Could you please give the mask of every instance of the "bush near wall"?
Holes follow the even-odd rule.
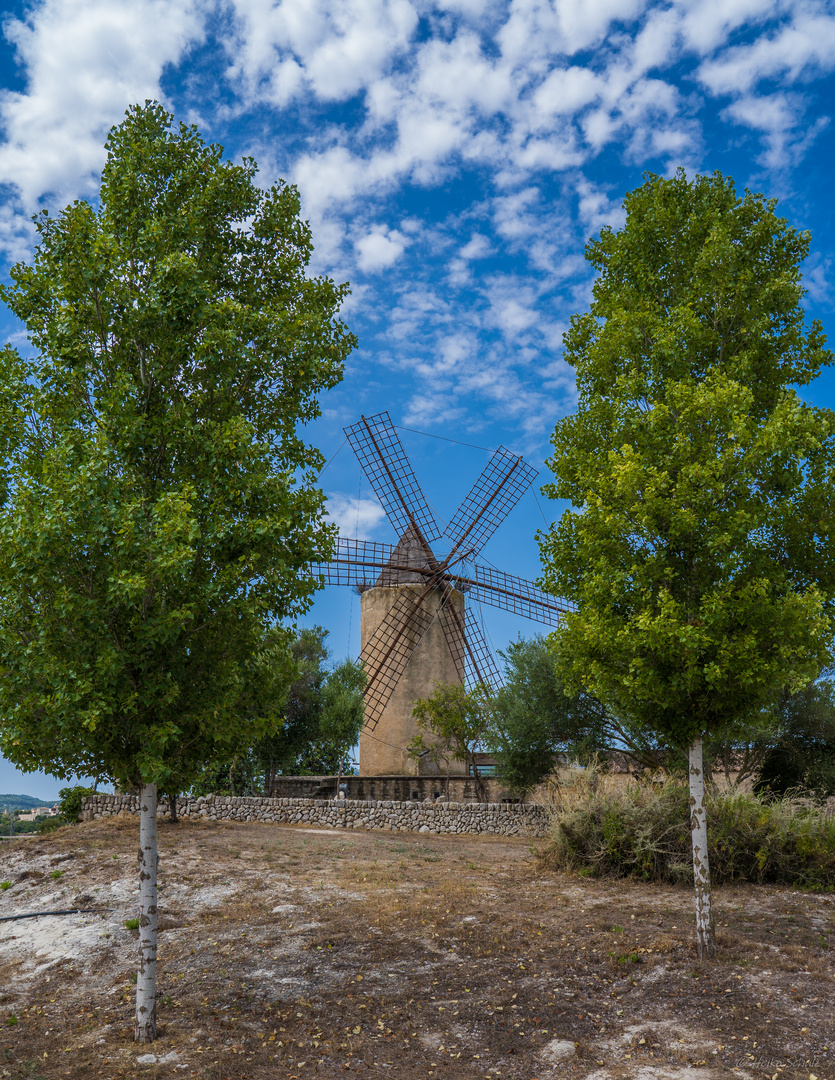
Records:
[[[660,787],[638,786],[619,791],[588,790],[584,799],[557,799],[551,810],[551,839],[541,858],[551,868],[575,871],[588,876],[632,876],[648,881],[693,884],[688,786],[669,782]],[[711,877],[714,884],[741,881],[782,884],[827,891],[835,890],[835,819],[814,806],[790,798],[765,802],[750,794],[719,794],[708,798],[708,830]]]

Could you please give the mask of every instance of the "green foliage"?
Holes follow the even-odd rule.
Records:
[[[0,814],[0,832],[4,835],[9,835],[13,832],[15,836],[38,832],[38,822],[34,821],[22,821],[15,815],[4,814]]]
[[[252,748],[244,748],[229,761],[216,761],[205,765],[195,776],[189,789],[191,795],[200,797],[211,794],[230,796],[241,796],[262,793],[260,788],[262,777],[260,765]]]
[[[280,725],[274,733],[254,740],[232,759],[213,763],[204,769],[192,786],[192,793],[241,795],[260,789],[270,790],[276,775],[328,775],[348,772],[347,756],[358,741],[364,713],[363,693],[366,677],[359,662],[347,660],[331,669],[327,667],[329,655],[325,642],[327,631],[317,626],[300,630],[285,647],[281,678],[284,686],[272,704]]]
[[[5,794],[0,796],[0,807],[14,810],[29,811],[42,806],[53,805],[41,799],[37,799],[33,797],[24,795]]]
[[[460,683],[438,683],[429,699],[415,699],[413,713],[418,731],[408,746],[409,755],[416,759],[428,754],[439,765],[453,759],[469,766],[481,801],[486,800],[486,790],[478,769],[476,754],[484,743],[491,720],[490,696],[480,687],[468,692]]]
[[[648,786],[592,791],[583,802],[555,813],[551,844],[543,857],[552,868],[568,869],[594,876],[636,877],[646,881],[692,883],[693,875],[688,818],[689,792],[685,785],[669,782],[659,789]],[[776,800],[766,804],[750,794],[712,794],[707,803],[709,859],[713,883],[744,881],[780,884],[827,890],[835,889],[835,820],[789,800]]]
[[[768,747],[757,775],[755,791],[781,796],[794,789],[805,791],[820,799],[835,795],[835,683],[830,679],[821,679],[794,695],[783,694],[776,711],[777,737]]]
[[[63,819],[63,823],[69,822],[74,823],[79,821],[82,808],[82,800],[86,797],[94,794],[94,790],[84,786],[77,785],[59,789],[59,800],[58,804],[59,816]]]
[[[785,688],[799,690],[825,667],[832,638],[829,609],[835,590],[833,413],[803,404],[791,386],[808,384],[832,359],[819,324],[804,325],[800,267],[810,240],[774,214],[775,202],[749,192],[738,199],[731,181],[717,174],[688,181],[682,170],[669,181],[652,175],[625,199],[626,225],[619,233],[606,228],[585,252],[598,272],[590,312],[574,317],[565,339],[566,357],[577,369],[579,411],[559,422],[553,435],[555,481],[543,490],[574,505],[541,539],[545,588],[578,604],[552,636],[560,674],[569,692],[587,689],[633,727],[684,748],[706,732],[734,739]]]
[[[295,667],[295,675],[286,692],[282,710],[282,724],[277,733],[257,742],[255,750],[265,772],[270,775],[335,774],[358,739],[363,720],[363,692],[365,677],[359,664],[348,659],[330,671],[326,665],[329,655],[325,640],[328,633],[321,626],[301,630],[289,648]]]
[[[322,456],[299,439],[295,429],[318,415],[318,394],[338,381],[353,340],[335,314],[348,289],[304,273],[313,247],[295,189],[282,183],[264,192],[254,184],[255,162],[230,163],[192,127],[177,125],[158,104],[133,107],[109,136],[98,209],[79,201],[54,217],[42,212],[36,219],[39,241],[32,264],[17,264],[1,296],[27,328],[36,356],[25,360],[8,346],[0,357],[0,476],[4,485],[0,510],[0,746],[20,768],[102,775],[129,789],[146,782],[183,790],[203,762],[231,755],[278,722],[272,707],[243,708],[257,680],[262,702],[280,700],[282,665],[259,663],[276,623],[305,611],[318,584],[306,568],[329,555],[333,533],[323,520],[323,495],[314,485]]]
[[[35,830],[39,834],[45,834],[56,830],[70,824],[62,815],[45,816],[40,818],[35,823]]]
[[[561,760],[570,759],[587,762],[597,755],[616,750],[627,753],[642,767],[657,768],[669,763],[672,752],[644,733],[625,726],[592,695],[583,691],[573,694],[566,694],[553,651],[544,636],[513,641],[504,653],[505,685],[492,699],[486,743],[497,758],[503,781],[513,790],[524,793],[539,784]]]
[[[125,921],[125,928],[129,930],[138,930],[139,926],[139,918],[132,918]]]
[[[12,886],[12,882],[8,880],[3,880],[5,881],[0,882],[0,890],[5,891]]]
[[[346,659],[329,673],[324,683],[322,695],[322,708],[319,721],[319,743],[330,756],[331,761],[336,761],[338,770],[344,774],[352,769],[346,758],[351,749],[357,744],[364,721],[364,692],[367,681],[367,676],[360,662]]]

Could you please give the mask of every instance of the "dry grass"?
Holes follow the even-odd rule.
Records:
[[[42,955],[46,920],[8,924],[0,936],[0,1076],[21,1079],[150,1077],[160,1080],[299,1080],[328,1075],[507,1080],[714,1080],[724,1076],[835,1080],[835,996],[829,947],[833,926],[832,898],[748,885],[718,890],[719,961],[699,967],[691,945],[692,900],[688,889],[628,882],[593,881],[540,871],[526,843],[485,837],[433,837],[205,823],[161,828],[162,924],[159,975],[161,1038],[150,1050],[158,1060],[140,1065],[131,1026],[135,941],[123,924],[132,912],[136,821],[98,822],[1,849],[18,883],[0,895],[0,905],[34,908],[50,897],[106,896],[112,910],[102,917],[71,917],[58,928],[63,944]],[[84,931],[95,935],[86,951],[74,949]],[[65,871],[58,883],[48,877],[54,865]]]

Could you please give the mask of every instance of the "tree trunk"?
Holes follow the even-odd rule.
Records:
[[[140,790],[139,903],[139,964],[137,978],[135,1029],[135,1041],[142,1043],[151,1043],[156,1037],[156,970],[157,948],[157,872],[158,860],[157,837],[157,784],[143,784]]]
[[[487,798],[486,787],[481,777],[474,759],[474,758],[470,761],[478,799],[480,803],[487,803]]]
[[[170,820],[172,824],[178,824],[177,801],[177,793],[168,794]]]
[[[702,739],[698,737],[689,748],[689,775],[692,849],[693,859],[696,918],[696,947],[699,960],[711,959],[716,956],[715,925],[712,904],[707,839],[707,828],[705,798],[705,782],[703,764]]]

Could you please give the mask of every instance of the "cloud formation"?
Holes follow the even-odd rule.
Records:
[[[341,536],[362,540],[369,540],[375,536],[378,527],[385,518],[385,513],[381,505],[375,499],[352,497],[340,492],[332,492],[328,494],[326,505],[326,515],[338,528]]]
[[[104,161],[103,139],[112,125],[119,122],[129,104],[161,96],[160,79],[165,66],[179,60],[186,49],[201,41],[205,32],[204,14],[194,0],[134,0],[130,3],[114,3],[107,0],[43,0],[29,9],[26,19],[6,19],[4,30],[26,75],[26,91],[4,90],[0,96],[0,122],[4,136],[0,148],[0,181],[16,189],[22,210],[31,214],[45,199],[61,206],[80,196],[89,197],[96,192],[98,173]]]
[[[350,317],[362,340],[363,384],[371,394],[388,372],[398,374],[403,413],[423,426],[457,423],[471,428],[513,421],[533,443],[573,401],[573,379],[560,358],[560,336],[571,312],[587,302],[591,276],[580,255],[587,237],[622,222],[620,195],[640,180],[641,170],[711,169],[718,150],[744,162],[743,183],[753,175],[785,188],[826,128],[835,55],[835,16],[825,0],[403,0],[37,0],[21,19],[8,18],[3,29],[21,67],[24,87],[0,94],[0,183],[10,195],[0,218],[0,246],[9,258],[24,258],[32,243],[30,213],[95,194],[106,132],[131,103],[157,97],[236,153],[254,152],[267,183],[279,173],[297,184],[316,239],[315,269],[354,283]]]

